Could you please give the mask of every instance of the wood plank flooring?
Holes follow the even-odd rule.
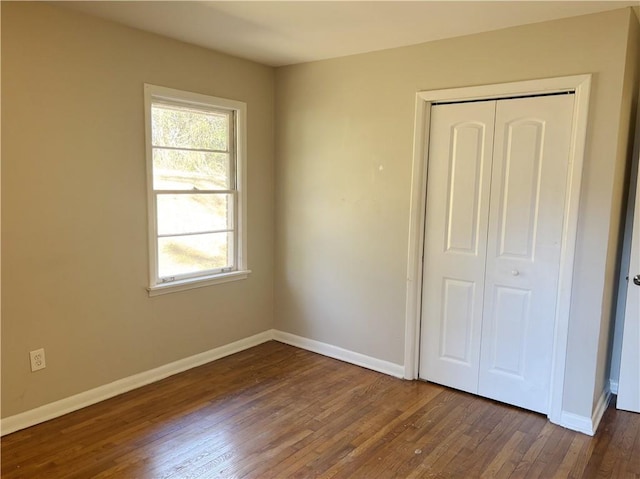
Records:
[[[361,478],[365,479],[416,478],[640,478],[640,415],[608,409],[595,439],[554,425],[542,416],[432,384],[400,380],[279,343],[270,342],[5,437],[1,440],[2,478],[116,478],[141,479],[252,478],[266,479],[297,478]]]

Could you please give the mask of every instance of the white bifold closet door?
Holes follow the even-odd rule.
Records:
[[[543,413],[548,411],[558,280],[574,96],[560,95],[436,105],[431,108],[423,284],[422,317],[419,377],[424,379]]]

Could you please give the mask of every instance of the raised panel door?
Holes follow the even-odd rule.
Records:
[[[573,95],[551,96],[497,101],[485,278],[481,355],[478,394],[546,414],[548,408],[560,258],[573,110]]]
[[[484,276],[485,272],[486,246],[495,102],[474,103],[432,106],[431,112],[425,240],[425,257],[423,275],[423,297],[420,372],[421,378],[473,393],[477,393]]]

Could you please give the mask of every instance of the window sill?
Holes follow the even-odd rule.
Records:
[[[208,286],[223,283],[234,281],[243,280],[247,278],[251,272],[250,270],[243,270],[241,271],[235,271],[227,273],[215,274],[217,275],[198,278],[194,278],[156,285],[151,287],[147,288],[148,293],[150,297],[176,292],[184,291]]]

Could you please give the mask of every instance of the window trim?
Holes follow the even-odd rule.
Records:
[[[146,171],[147,189],[149,283],[147,290],[150,297],[168,293],[188,290],[231,281],[246,279],[250,273],[247,264],[246,217],[246,116],[247,105],[243,102],[144,83]],[[235,242],[236,265],[235,269],[207,274],[180,278],[170,282],[162,282],[158,276],[157,221],[156,193],[153,187],[153,157],[151,119],[151,103],[164,102],[172,104],[180,104],[206,110],[214,109],[232,111],[234,144],[229,146],[235,150],[235,164],[233,168],[235,173],[237,204],[235,213]]]

